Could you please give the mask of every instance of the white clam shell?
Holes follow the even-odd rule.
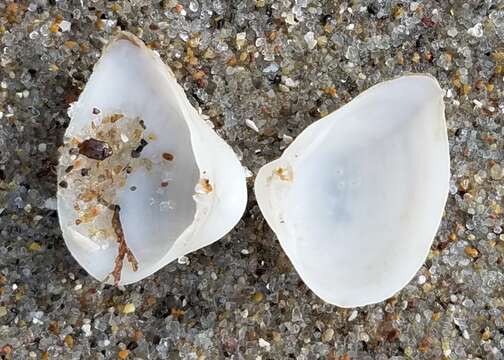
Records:
[[[131,123],[142,119],[145,126],[143,138],[149,137],[139,159],[149,166],[138,166],[124,178],[127,183],[114,189],[115,204],[120,206],[120,218],[126,243],[138,262],[138,270],[134,271],[125,257],[119,284],[133,283],[153,273],[171,261],[214,242],[231,230],[244,212],[247,196],[244,170],[234,152],[210,127],[190,104],[170,69],[162,62],[158,55],[146,47],[139,39],[128,33],[120,33],[105,49],[77,103],[72,106],[69,112],[71,120],[65,135],[66,142],[76,139],[84,140],[92,127],[92,119],[99,129],[106,114],[122,114]],[[58,213],[65,242],[75,259],[96,279],[110,281],[118,251],[117,239],[109,223],[105,224],[105,235],[90,224],[74,224],[79,213],[75,208],[77,192],[75,184],[80,184],[75,168],[68,175],[64,169],[75,162],[75,157],[68,158],[68,144],[63,150],[58,173],[59,181],[76,181],[58,189]],[[114,122],[115,130],[121,132],[120,140],[127,144],[134,132],[122,133],[125,119]],[[103,219],[111,219],[112,211],[103,206],[98,206]],[[161,155],[167,152],[175,157],[172,161],[165,160]],[[79,155],[76,160],[94,161]],[[96,237],[96,229],[101,235],[101,240]],[[86,187],[95,187],[93,182]]]
[[[354,307],[380,302],[392,296],[409,282],[424,262],[439,226],[448,192],[450,161],[442,91],[435,79],[425,75],[409,75],[373,86],[343,107],[306,128],[284,152],[280,158],[262,167],[255,180],[255,193],[260,209],[299,274],[309,288],[325,301],[343,307]]]

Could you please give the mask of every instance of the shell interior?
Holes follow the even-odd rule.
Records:
[[[121,33],[106,48],[77,103],[69,111],[71,122],[66,132],[59,167],[58,211],[65,241],[72,254],[83,267],[97,279],[111,281],[110,274],[115,278],[116,283],[125,284],[140,280],[176,258],[209,244],[224,235],[236,224],[244,210],[246,199],[246,189],[243,169],[233,151],[199,116],[189,102],[170,69],[138,39],[128,33]],[[229,185],[229,176],[235,181]]]
[[[256,178],[255,191],[260,208],[296,269],[305,282],[315,293],[328,302],[345,307],[359,306],[381,301],[391,296],[410,281],[426,258],[440,222],[447,197],[449,180],[449,153],[442,92],[435,80],[428,76],[413,75],[382,83],[371,88],[337,111],[309,126],[290,146],[279,159],[263,167]]]

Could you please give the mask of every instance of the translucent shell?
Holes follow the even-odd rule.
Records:
[[[392,296],[409,282],[424,262],[439,226],[448,193],[450,166],[447,132],[444,113],[443,92],[434,78],[424,75],[411,75],[378,84],[367,90],[343,107],[306,128],[285,151],[281,157],[261,168],[255,180],[255,192],[260,209],[300,276],[311,290],[325,301],[344,307],[354,307],[380,302]]]
[[[68,110],[71,120],[65,135],[58,171],[58,213],[65,243],[76,260],[97,280],[126,284],[141,280],[175,259],[212,243],[228,233],[240,219],[245,208],[247,195],[244,171],[235,153],[199,115],[189,102],[170,69],[162,62],[158,55],[146,47],[139,39],[128,33],[120,33],[105,49],[78,101]]]

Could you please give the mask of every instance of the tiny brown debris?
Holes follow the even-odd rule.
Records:
[[[18,4],[13,2],[14,3],[9,3],[6,8],[6,13],[10,15],[15,15],[17,14],[19,9],[19,5]]]
[[[114,123],[119,120],[125,117],[124,116],[123,114],[113,114],[109,116],[108,119],[111,123]]]
[[[335,87],[334,86],[332,87],[327,87],[322,89],[322,91],[328,95],[333,96],[331,97],[335,97],[337,96],[337,92]]]
[[[204,78],[206,74],[202,71],[200,70],[196,72],[193,75],[193,79],[196,80],[200,80]]]
[[[462,88],[462,91],[464,95],[468,95],[471,91],[472,87],[470,85],[466,84],[464,84]]]
[[[13,349],[11,345],[8,344],[0,348],[0,354],[4,354],[4,355],[8,356],[12,354]]]
[[[128,247],[125,240],[122,226],[120,218],[120,208],[118,205],[114,205],[113,208],[112,226],[117,238],[117,241],[119,245],[119,249],[118,254],[115,260],[115,264],[114,269],[112,273],[116,287],[120,281],[123,264],[124,257],[126,256],[132,267],[134,272],[138,270],[138,263],[136,259],[131,251]]]
[[[167,160],[168,161],[173,161],[174,157],[172,154],[166,152],[162,154],[163,159]]]
[[[330,351],[327,355],[326,359],[329,360],[338,360],[340,359],[336,352],[337,351],[333,349],[333,350]]]
[[[441,251],[445,249],[450,245],[450,241],[440,241],[437,246],[437,250],[440,250]]]
[[[146,300],[147,304],[147,305],[151,306],[155,304],[157,301],[155,296],[151,295],[149,296],[148,296]]]
[[[59,335],[60,331],[59,321],[53,321],[49,324],[48,329],[51,333],[55,335]]]
[[[170,315],[174,318],[178,320],[180,320],[185,315],[185,311],[181,309],[174,307],[173,306],[170,310]]]
[[[292,175],[290,171],[281,167],[277,168],[276,168],[274,173],[282,180],[285,181],[291,181],[292,179]]]
[[[68,40],[64,42],[64,46],[69,49],[71,50],[77,48],[78,44],[76,41],[70,40]]]
[[[418,347],[418,350],[423,353],[426,353],[430,348],[432,343],[432,339],[430,336],[426,336],[426,337],[422,339]]]
[[[378,336],[379,340],[384,341],[384,340],[390,342],[396,341],[399,337],[400,335],[400,331],[396,328],[394,326],[393,322],[390,320],[386,320],[380,324],[378,331]]]
[[[63,188],[67,188],[68,187],[68,183],[65,181],[61,181],[59,184],[59,186]]]
[[[276,135],[277,133],[277,132],[274,128],[268,127],[263,130],[263,135],[267,137],[272,137]]]
[[[139,330],[135,330],[132,335],[131,337],[133,341],[138,343],[143,337],[143,333]]]
[[[61,21],[57,20],[55,20],[52,24],[50,28],[50,31],[53,33],[57,33],[59,30],[59,25]]]
[[[481,90],[485,89],[485,82],[481,79],[477,79],[475,83],[475,87],[476,89],[481,91]]]
[[[81,200],[85,202],[89,202],[99,197],[100,194],[97,191],[93,190],[88,190],[90,191],[86,191],[86,192],[79,195],[79,200]]]
[[[464,249],[465,254],[469,256],[474,259],[478,258],[479,256],[479,251],[475,248],[471,246],[466,246]]]
[[[497,242],[496,240],[495,246],[496,250],[501,253],[504,253],[504,241],[502,240],[498,240]]]
[[[17,24],[21,22],[23,18],[23,14],[24,14],[26,10],[26,6],[24,6],[15,2],[11,2],[6,6],[5,11],[5,18],[9,24]]]
[[[397,329],[393,329],[387,333],[386,336],[386,340],[391,342],[396,340],[398,339],[400,335],[400,331]]]
[[[125,349],[127,350],[122,350],[118,352],[118,355],[119,359],[123,360],[127,358],[129,355],[129,350]]]
[[[100,161],[105,159],[109,157],[113,154],[112,149],[109,144],[103,141],[91,138],[82,142],[78,145],[79,149],[79,154],[83,155],[91,159]]]
[[[436,23],[430,18],[423,16],[425,17],[422,17],[421,21],[423,25],[429,28],[435,27],[436,25]]]
[[[70,335],[66,335],[64,339],[64,342],[67,347],[71,349],[73,348],[74,344],[74,340],[72,336]]]
[[[495,50],[491,55],[491,56],[496,63],[500,64],[504,64],[504,50]]]
[[[202,179],[200,182],[200,184],[202,188],[205,193],[209,193],[213,191],[213,187],[210,182],[209,179]]]
[[[486,341],[490,340],[492,336],[491,332],[490,332],[489,328],[485,328],[484,331],[481,332],[481,340]]]
[[[99,209],[96,207],[92,207],[82,215],[81,220],[81,221],[85,223],[89,223],[93,221],[98,215],[99,213]]]
[[[227,65],[231,66],[235,66],[237,63],[236,55],[235,57],[234,55],[232,56],[228,59],[226,63],[227,63]]]
[[[165,187],[168,186],[169,182],[167,181],[162,181],[160,185],[161,187]]]
[[[256,303],[260,303],[264,298],[264,294],[262,292],[258,291],[252,295],[252,301]]]

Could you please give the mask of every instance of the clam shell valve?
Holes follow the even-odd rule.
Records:
[[[112,39],[104,51],[78,100],[69,110],[70,122],[65,134],[58,169],[58,211],[60,224],[65,242],[72,255],[87,272],[98,280],[123,285],[141,280],[175,259],[212,243],[228,233],[239,220],[244,211],[247,197],[244,170],[234,152],[213,130],[191,105],[169,67],[164,64],[156,53],[149,49],[135,36],[122,32]]]
[[[284,152],[280,158],[262,167],[255,180],[255,194],[262,213],[297,271],[308,287],[325,301],[344,307],[354,307],[380,302],[392,296],[410,281],[426,259],[441,220],[449,188],[450,164],[447,133],[444,111],[443,93],[434,77],[423,75],[409,75],[379,84],[365,91],[348,104],[306,128]]]

